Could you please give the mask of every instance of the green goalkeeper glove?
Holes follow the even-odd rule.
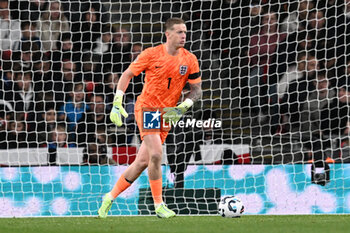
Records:
[[[193,105],[193,101],[190,99],[186,99],[185,101],[176,107],[169,107],[162,109],[166,112],[165,113],[163,116],[163,118],[167,124],[168,123],[172,122],[174,123],[178,122],[186,111]]]
[[[113,103],[113,107],[110,114],[110,120],[118,126],[118,127],[122,125],[122,121],[121,116],[122,114],[126,119],[128,116],[128,115],[122,105],[123,97],[124,93],[122,91],[118,90],[117,90]]]

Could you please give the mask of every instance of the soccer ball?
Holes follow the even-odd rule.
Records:
[[[233,218],[239,217],[243,214],[244,210],[244,206],[242,201],[238,197],[234,196],[223,196],[220,201],[219,206],[218,212],[222,217]]]

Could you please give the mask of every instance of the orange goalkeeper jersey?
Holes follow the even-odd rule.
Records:
[[[172,107],[176,106],[182,91],[187,81],[191,84],[198,83],[202,80],[199,73],[199,65],[196,56],[183,48],[179,49],[178,55],[172,56],[167,53],[165,45],[161,45],[144,50],[132,64],[128,67],[135,76],[137,76],[143,71],[145,71],[145,83],[141,95],[138,97],[136,105],[144,107]]]

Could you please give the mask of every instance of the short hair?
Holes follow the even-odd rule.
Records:
[[[104,94],[100,93],[93,93],[90,98],[91,101],[93,99],[91,98],[101,97],[104,101],[105,97]]]
[[[29,27],[30,29],[31,23],[30,21],[23,21],[21,24],[21,30],[24,30],[26,28],[24,27]]]
[[[64,32],[60,34],[59,37],[59,38],[56,43],[56,47],[60,50],[62,49],[62,43],[63,41],[67,41],[67,40],[71,41],[71,38],[72,36],[70,32]]]
[[[298,54],[297,59],[299,61],[300,61],[302,57],[306,56],[307,58],[307,53],[306,52],[302,52]],[[304,61],[304,60],[303,59],[303,61]]]
[[[81,91],[81,90],[84,91],[84,88],[85,86],[83,82],[76,82],[78,83],[74,83],[74,89],[73,90],[74,92]]]
[[[51,110],[56,110],[55,107],[55,103],[50,101],[49,101],[45,103],[44,107],[44,111],[47,112]]]
[[[321,70],[317,72],[317,79],[320,80],[327,79],[328,81],[327,72],[325,70]]]
[[[62,132],[67,133],[66,130],[66,124],[64,123],[58,123],[55,128],[56,131],[58,131]]]
[[[106,24],[102,26],[102,31],[100,32],[105,33],[111,33],[112,32],[112,28],[110,24]]]
[[[183,19],[179,18],[175,18],[177,17],[173,18],[169,18],[165,23],[165,30],[168,31],[166,30],[170,30],[172,29],[173,25],[178,24],[185,24],[185,21]]]
[[[139,46],[141,47],[141,50],[143,46],[142,43],[140,43],[136,42],[138,43],[134,43],[133,42],[132,47]]]

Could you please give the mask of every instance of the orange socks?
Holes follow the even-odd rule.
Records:
[[[162,178],[161,178],[157,180],[149,180],[152,194],[153,199],[156,206],[162,203],[163,202],[162,195]]]
[[[152,195],[154,202],[155,205],[159,205],[160,204],[163,202],[162,195],[162,178],[155,180],[149,180],[151,189]],[[128,188],[131,184],[130,182],[125,179],[124,175],[122,175],[118,180],[117,182],[113,188],[109,193],[111,198],[115,199],[121,193]]]
[[[113,188],[110,192],[111,197],[114,199],[121,193],[128,188],[131,184],[131,183],[126,180],[124,176],[125,175],[121,175],[121,176],[118,180],[114,187]]]

